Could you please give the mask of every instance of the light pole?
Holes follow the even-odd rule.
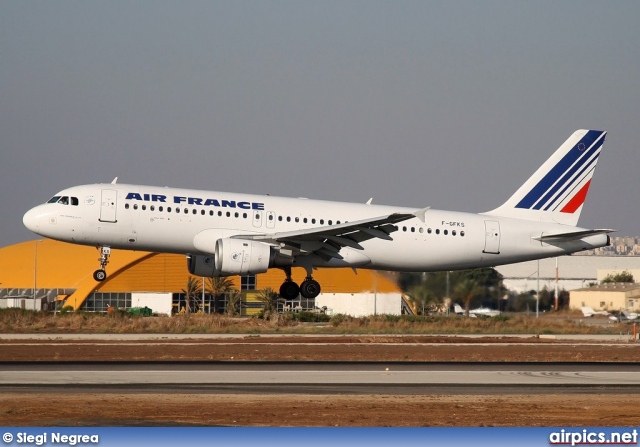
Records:
[[[540,267],[540,260],[538,260],[537,263],[537,284],[536,303],[536,318],[540,317],[539,316],[539,301],[540,285],[539,283],[540,279],[540,275],[539,271]]]
[[[38,243],[43,241],[41,240],[35,240],[34,257],[34,286],[33,291],[34,309],[35,307],[36,292],[37,284],[37,263]]]

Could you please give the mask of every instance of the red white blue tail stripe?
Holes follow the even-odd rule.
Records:
[[[519,208],[541,210],[549,210],[573,213],[583,204],[597,160],[600,154],[606,132],[590,130],[532,189],[515,207]]]
[[[540,168],[500,207],[485,214],[540,221],[552,222],[575,226],[577,222],[587,195],[599,156],[601,152],[605,138],[607,132],[595,130],[578,130],[572,134]]]

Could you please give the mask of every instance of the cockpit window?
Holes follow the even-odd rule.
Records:
[[[79,204],[79,200],[77,197],[61,196],[54,196],[46,203],[58,203],[64,205],[68,205],[70,204],[74,206],[78,206]]]

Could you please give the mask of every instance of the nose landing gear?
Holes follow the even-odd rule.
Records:
[[[100,265],[100,269],[94,271],[93,275],[94,281],[101,282],[105,280],[107,276],[105,268],[109,261],[110,251],[111,253],[110,247],[101,247],[101,256],[99,259]]]

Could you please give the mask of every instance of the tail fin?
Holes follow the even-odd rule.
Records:
[[[593,130],[576,130],[564,143],[503,205],[484,214],[547,222],[553,222],[567,225],[576,226],[583,206],[605,137],[606,132]]]

